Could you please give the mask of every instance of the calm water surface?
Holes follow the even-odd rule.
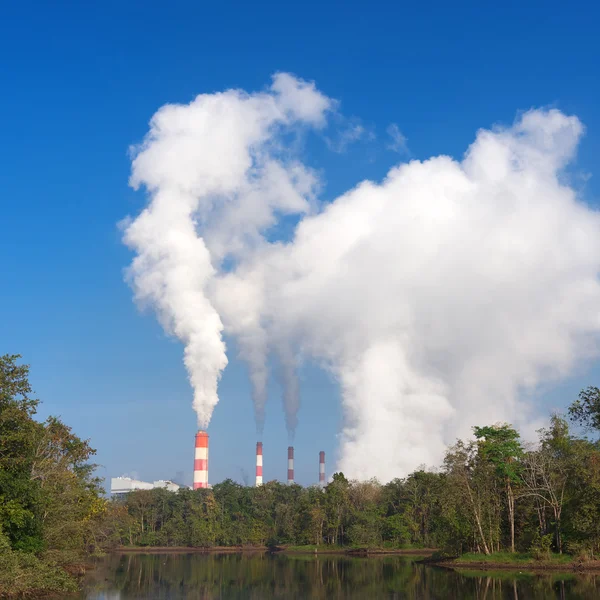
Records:
[[[257,554],[253,555],[232,554],[216,555],[190,554],[122,554],[109,556],[99,561],[96,569],[88,574],[81,600],[155,600],[302,599],[364,599],[387,598],[425,600],[489,600],[510,599],[531,600],[551,598],[564,599],[600,599],[600,575],[544,574],[545,575],[471,572],[462,573],[416,564],[413,558],[395,556],[370,558],[324,557]]]

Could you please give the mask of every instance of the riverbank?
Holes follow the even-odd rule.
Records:
[[[269,552],[289,554],[318,555],[338,555],[361,556],[392,555],[423,556],[431,555],[437,550],[425,548],[371,548],[328,546],[323,545],[319,546],[310,545],[302,546],[226,546],[204,547],[173,547],[167,546],[159,547],[119,546],[112,551],[118,553],[155,554],[174,554],[187,553],[210,554],[253,553],[260,553]]]
[[[426,556],[432,555],[437,549],[419,548],[372,548],[328,546],[283,546],[277,550],[287,554],[311,554],[330,555],[366,556],[389,555]]]
[[[156,554],[173,554],[188,553],[209,554],[225,553],[229,554],[234,553],[263,553],[270,549],[266,546],[225,546],[203,547],[171,546],[120,546],[110,552],[115,553]]]
[[[536,557],[528,553],[496,553],[489,555],[471,553],[453,558],[433,556],[419,561],[425,564],[439,566],[458,570],[462,569],[486,571],[495,570],[505,570],[535,572],[550,571],[596,572],[600,571],[600,560],[584,559],[565,554],[553,554],[544,558]]]

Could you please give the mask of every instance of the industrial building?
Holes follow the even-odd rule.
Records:
[[[117,477],[115,478],[111,478],[111,485],[110,492],[113,497],[121,497],[134,490],[148,490],[160,488],[167,489],[168,491],[175,492],[179,490],[181,486],[169,480],[159,480],[151,483],[133,479],[128,477]]]

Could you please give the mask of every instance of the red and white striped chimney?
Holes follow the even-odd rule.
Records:
[[[208,447],[209,437],[207,433],[203,431],[198,431],[195,438],[195,455],[193,481],[193,489],[204,488],[208,488]]]
[[[324,486],[325,484],[325,453],[324,451],[320,451],[319,456],[319,485]]]
[[[288,449],[288,474],[287,478],[288,480],[288,484],[294,483],[294,449],[291,445]]]
[[[257,442],[256,447],[256,485],[257,487],[263,484],[263,447],[262,442]]]

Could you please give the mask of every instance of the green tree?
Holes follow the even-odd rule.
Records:
[[[383,526],[384,522],[382,517],[385,510],[385,506],[382,501],[383,494],[381,485],[375,480],[363,482],[352,482],[348,489],[349,505],[349,527],[348,536],[350,541],[355,545],[374,547],[378,546],[382,543]]]
[[[522,462],[523,468],[521,472],[524,488],[521,495],[533,497],[536,503],[541,536],[547,533],[545,510],[549,509],[552,514],[552,520],[554,524],[554,540],[557,551],[562,553],[562,528],[561,528],[563,509],[567,494],[567,485],[572,473],[574,455],[573,441],[569,433],[568,423],[557,415],[552,415],[549,429],[539,429],[540,443],[538,448],[527,453],[523,457]]]
[[[40,551],[44,546],[39,506],[39,486],[30,478],[39,426],[34,419],[39,401],[32,397],[32,389],[28,379],[29,366],[16,364],[21,355],[0,355],[0,513],[4,530],[11,543],[12,547],[29,551]]]
[[[388,517],[395,516],[395,513],[401,513],[403,518],[403,527],[410,532],[410,542],[415,545],[426,546],[433,545],[434,529],[439,519],[441,491],[440,487],[442,479],[439,474],[419,469],[402,480],[397,479],[384,486],[384,491]]]
[[[312,486],[307,489],[299,496],[298,503],[298,510],[296,522],[296,526],[295,543],[321,545],[324,540],[324,531],[327,517],[325,509],[325,493],[323,489],[317,486]]]
[[[515,552],[515,497],[514,488],[520,484],[522,467],[521,462],[523,451],[519,433],[511,426],[506,424],[481,427],[474,427],[474,432],[478,441],[479,451],[482,457],[494,465],[496,473],[505,485],[509,522],[510,536],[510,546],[511,552]]]
[[[30,478],[38,486],[39,492],[38,510],[46,547],[56,552],[61,551],[66,554],[62,561],[75,556],[84,548],[94,548],[97,544],[94,528],[96,523],[102,516],[106,508],[106,502],[101,496],[100,481],[93,474],[95,466],[87,461],[96,453],[87,440],[82,440],[72,432],[71,428],[54,417],[49,417],[46,422],[37,426]]]
[[[334,473],[332,480],[325,488],[325,501],[326,523],[330,543],[342,545],[345,541],[345,528],[349,505],[349,489],[350,485],[343,473]]]
[[[498,481],[493,463],[481,457],[477,443],[473,442],[466,443],[460,440],[447,451],[444,461],[444,466],[447,497],[453,502],[444,508],[448,523],[453,523],[456,528],[455,534],[462,530],[464,537],[459,541],[466,542],[471,538],[476,549],[490,555],[499,545],[499,541],[501,522]]]
[[[88,552],[96,548],[101,537],[105,540],[104,534],[99,535],[107,510],[107,503],[101,496],[99,480],[93,476],[94,466],[87,462],[94,453],[88,442],[77,437],[69,427],[53,416],[42,423],[34,419],[39,402],[33,395],[29,379],[29,366],[18,364],[19,355],[5,355],[0,357],[0,542],[3,563],[1,567],[18,578],[7,588],[27,592],[33,590],[65,590],[73,588],[68,576],[56,566],[80,561]],[[0,577],[0,596],[6,588],[5,580]]]
[[[571,420],[579,424],[588,429],[592,429],[600,432],[600,389],[596,387],[590,386],[580,392],[577,400],[572,403],[568,410]]]

